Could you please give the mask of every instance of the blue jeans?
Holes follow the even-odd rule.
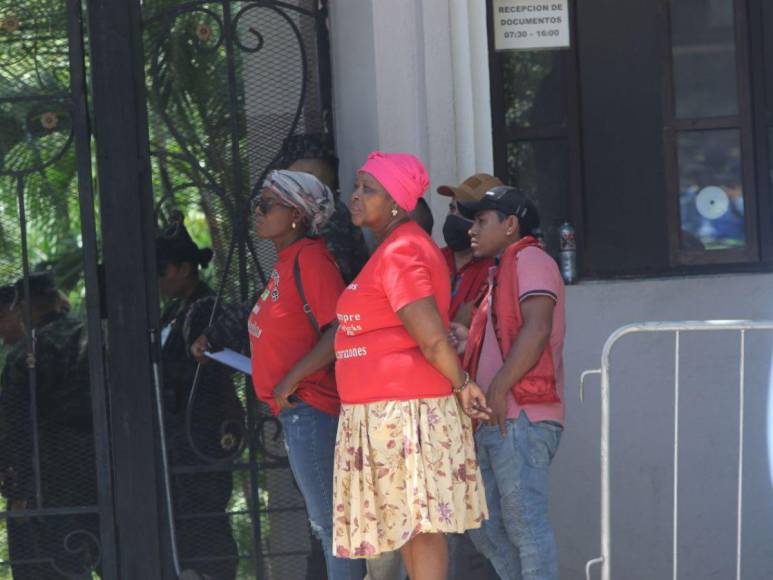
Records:
[[[468,531],[469,535],[480,552],[489,559],[500,577],[507,580],[558,580],[558,561],[555,537],[548,518],[548,469],[561,439],[562,427],[554,422],[531,423],[523,410],[517,420],[507,420],[507,436],[502,436],[498,426],[492,427],[484,425],[475,433],[476,445],[490,516],[480,529]]]
[[[324,546],[327,575],[329,580],[362,580],[364,573],[363,561],[333,557],[333,481],[334,455],[338,423],[338,418],[327,414],[305,403],[299,403],[292,409],[284,410],[278,415],[283,429],[285,444],[291,469],[304,500],[312,530]]]

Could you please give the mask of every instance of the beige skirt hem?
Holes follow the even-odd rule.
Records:
[[[397,550],[419,533],[459,533],[479,527],[488,516],[483,485],[475,454],[471,422],[461,411],[455,396],[437,398],[380,402],[358,405],[342,405],[335,459],[334,492],[334,555],[350,558],[373,558],[384,552]]]

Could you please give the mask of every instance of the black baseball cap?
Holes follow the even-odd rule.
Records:
[[[460,212],[465,218],[474,219],[476,214],[481,211],[490,210],[498,211],[508,216],[512,215],[518,218],[522,235],[531,235],[535,229],[539,227],[540,221],[539,215],[535,205],[524,192],[517,188],[510,186],[498,186],[487,190],[479,200],[474,202],[458,202],[457,206]]]

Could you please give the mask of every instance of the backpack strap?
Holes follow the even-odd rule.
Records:
[[[299,260],[301,251],[299,251],[295,258],[294,263],[293,271],[295,286],[303,304],[303,310],[312,326],[319,336],[321,333],[318,322],[311,309],[306,298],[301,279],[300,266]]]

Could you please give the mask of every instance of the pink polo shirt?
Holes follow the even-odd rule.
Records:
[[[557,392],[560,402],[556,403],[519,406],[514,399],[512,392],[508,393],[508,402],[507,415],[508,419],[516,419],[523,409],[531,422],[550,420],[563,424],[565,415],[564,390],[563,346],[565,333],[565,299],[564,284],[556,263],[549,255],[537,248],[530,247],[521,251],[518,257],[517,275],[520,292],[519,302],[534,296],[548,296],[556,302],[553,312],[552,328],[549,342],[555,370]],[[503,357],[496,338],[491,316],[489,316],[482,346],[476,381],[485,392],[503,365]],[[491,280],[496,269],[492,268],[489,275]]]

